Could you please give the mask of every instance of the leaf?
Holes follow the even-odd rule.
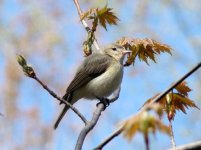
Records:
[[[138,55],[139,59],[144,61],[148,64],[147,58],[148,59],[149,59],[155,62],[156,64],[155,55],[160,54],[160,52],[166,52],[170,53],[171,48],[166,46],[167,45],[162,44],[151,39],[146,38],[144,39],[135,39],[132,41],[132,45],[139,46],[140,46],[140,51],[139,49]]]
[[[124,37],[123,37],[117,41],[115,42],[123,46],[127,49],[128,47],[129,44],[130,46],[129,42],[130,44],[130,40],[128,38]]]
[[[106,25],[108,24],[111,25],[116,25],[118,20],[119,20],[117,16],[112,12],[112,8],[108,8],[107,5],[101,9],[97,8],[92,8],[90,9],[86,12],[82,14],[81,19],[82,20],[86,18],[89,20],[92,20],[93,30],[96,30],[96,28],[98,24],[99,23],[106,31],[107,29]]]
[[[136,116],[133,116],[127,120],[123,123],[123,132],[125,137],[129,140],[138,132],[142,133],[145,139],[149,133],[151,133],[155,134],[156,131],[159,131],[168,134],[170,133],[169,127],[162,123],[158,117],[150,114],[148,111],[144,111],[140,113]]]
[[[182,95],[174,93],[173,95],[174,101],[173,105],[174,104],[176,108],[177,109],[184,110],[182,109],[181,109],[180,105],[184,105],[186,108],[191,107],[193,107],[198,108],[194,102],[195,101],[193,101],[190,99],[186,97],[185,97]]]
[[[193,101],[186,96],[183,95],[178,93],[169,93],[158,102],[162,107],[163,108],[167,115],[169,120],[174,120],[175,115],[177,110],[181,111],[186,114],[186,108],[187,110],[190,106],[191,107],[199,109],[194,102],[195,101]],[[144,107],[152,102],[159,94],[158,94],[153,97],[149,99],[144,103],[143,107]]]
[[[136,134],[139,129],[139,117],[137,116],[135,116],[127,120],[123,123],[123,126],[124,136],[127,137],[128,141],[129,140]]]
[[[171,54],[171,52],[172,48],[168,45],[164,44],[162,44],[154,40],[150,41],[153,42],[153,46],[155,50],[159,55],[161,51],[162,52],[166,52],[170,54]],[[149,40],[148,38],[147,40]]]
[[[97,8],[92,8],[87,11],[83,13],[82,12],[81,19],[82,20],[86,18],[91,19],[95,18],[93,16],[94,13],[95,15]]]
[[[161,120],[155,120],[156,125],[159,130],[164,133],[169,134],[170,134],[170,130],[169,127],[162,123]]]
[[[165,44],[160,43],[154,40],[146,38],[144,39],[135,38],[137,39],[130,39],[124,37],[117,41],[117,42],[126,48],[132,51],[132,54],[129,56],[127,62],[126,60],[126,65],[129,65],[135,62],[135,59],[137,55],[140,61],[144,61],[147,65],[148,64],[148,60],[151,60],[155,62],[156,64],[156,55],[158,55],[162,53],[167,53],[171,54],[171,47]]]
[[[181,83],[176,87],[175,88],[179,93],[185,96],[188,96],[188,92],[192,91],[191,90],[187,85],[188,84],[184,81]]]
[[[98,8],[97,11],[97,16],[101,26],[103,26],[107,31],[106,24],[107,23],[110,25],[116,25],[118,20],[119,20],[117,16],[112,12],[112,8],[108,8],[107,5],[105,7],[99,10]]]
[[[186,109],[188,109],[190,107],[199,109],[196,105],[194,101],[193,101],[188,97],[188,92],[192,91],[191,90],[190,87],[188,87],[186,82],[182,82],[175,88],[178,92],[179,93],[172,92],[167,94],[159,101],[158,102],[164,110],[166,113],[169,120],[174,120],[175,115],[177,111],[181,111],[186,114]],[[151,103],[159,94],[156,94],[155,96],[149,99],[144,103],[143,107],[144,107]]]

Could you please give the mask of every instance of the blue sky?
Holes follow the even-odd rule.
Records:
[[[145,19],[139,18],[140,15],[136,14],[136,9],[138,9],[139,0],[133,1],[127,0],[124,2],[109,1],[108,6],[113,7],[120,20],[119,26],[108,26],[108,33],[100,27],[97,33],[97,38],[101,46],[115,41],[123,36],[145,38],[145,37],[152,38],[169,45],[174,49],[173,55],[163,54],[157,57],[157,64],[151,62],[149,67],[144,62],[137,61],[134,67],[125,68],[125,70],[120,97],[116,102],[112,104],[103,113],[97,125],[86,139],[83,149],[91,149],[101,142],[102,140],[115,130],[118,123],[133,114],[135,114],[145,101],[157,93],[162,91],[172,83],[179,79],[182,76],[200,60],[201,53],[199,47],[195,47],[190,41],[191,38],[201,36],[201,30],[197,16],[199,16],[198,11],[186,8],[187,6],[181,3],[181,0],[177,0],[180,11],[176,10],[170,5],[165,5],[161,2],[152,0],[147,2],[145,14]],[[82,25],[79,20],[73,1],[65,1],[63,0],[57,1],[55,6],[53,1],[33,2],[22,3],[16,0],[11,1],[5,1],[1,7],[0,15],[1,25],[2,29],[10,30],[11,34],[3,34],[0,37],[0,66],[1,72],[5,72],[5,64],[8,52],[14,56],[18,50],[14,48],[8,49],[11,51],[6,51],[4,45],[9,36],[16,35],[20,35],[24,32],[23,23],[18,23],[11,30],[12,23],[16,21],[21,14],[30,12],[35,7],[39,10],[48,14],[49,10],[56,6],[65,14],[57,20],[50,20],[55,18],[43,17],[52,21],[57,34],[61,36],[63,41],[62,45],[58,45],[49,51],[54,54],[54,59],[45,59],[43,55],[43,50],[28,57],[29,61],[37,70],[38,75],[44,80],[46,73],[51,67],[48,65],[53,65],[57,67],[57,71],[47,83],[58,95],[62,95],[73,76],[77,66],[84,58],[81,49],[83,40],[87,37]],[[19,86],[19,95],[16,107],[22,110],[28,110],[34,106],[39,109],[39,122],[46,125],[48,128],[52,128],[55,118],[60,112],[60,107],[56,101],[34,81],[22,75],[23,77],[22,82]],[[79,133],[83,125],[79,118],[70,110],[56,131],[50,130],[52,137],[51,141],[44,141],[43,147],[31,145],[28,149],[32,150],[45,149],[73,149]],[[175,134],[175,140],[178,145],[187,143],[201,139],[201,135],[196,132],[200,130],[200,112],[195,109],[187,111],[187,116],[179,112],[176,117],[173,126]],[[145,149],[144,142],[141,135],[137,135],[130,143],[124,137],[120,136],[107,145],[105,149]],[[19,145],[25,138],[24,127],[34,122],[21,119],[21,122],[15,121],[13,125],[9,126],[11,133],[14,138],[12,142]],[[196,101],[197,105],[201,105],[199,90],[200,69],[196,74],[187,79],[188,84],[193,90],[190,95],[192,99]],[[151,136],[151,149],[162,149],[171,147],[169,137],[158,133],[155,137]],[[75,105],[89,120],[95,108],[96,102],[84,101],[80,101]],[[189,27],[184,33],[177,21],[183,18]],[[89,2],[81,6],[85,9],[89,8],[92,5],[96,6],[104,3],[100,1],[95,4]],[[28,133],[36,138],[40,138],[41,129],[35,129],[33,133]],[[2,85],[6,77],[4,73],[0,75],[0,84]],[[4,143],[4,149],[8,149],[13,147],[8,143]],[[58,85],[62,87],[61,90],[52,85]],[[30,48],[35,46],[34,41]],[[6,132],[1,132],[2,135],[6,135]],[[23,48],[19,51],[23,53]],[[0,99],[1,103],[5,99]],[[198,116],[197,121],[194,116]],[[53,69],[51,74],[55,73]],[[36,23],[40,22],[35,19]],[[0,106],[1,110],[5,110]]]

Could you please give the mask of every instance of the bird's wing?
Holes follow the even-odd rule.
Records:
[[[109,66],[112,58],[109,56],[101,54],[93,54],[89,56],[88,56],[81,67],[78,70],[74,78],[67,89],[66,94],[66,96],[70,94],[72,94],[72,92],[86,84],[93,79],[105,72],[106,70]]]

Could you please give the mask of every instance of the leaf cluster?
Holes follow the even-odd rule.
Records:
[[[113,11],[112,13],[112,8],[108,8],[106,4],[106,6],[100,9],[98,8],[92,8],[82,14],[81,20],[85,19],[92,20],[92,30],[95,31],[99,23],[106,31],[107,29],[107,24],[112,25],[117,25],[117,21],[119,20],[117,16],[116,16]]]
[[[159,104],[154,104],[152,105],[151,105],[144,111],[135,116],[133,116],[125,121],[124,123],[123,121],[123,132],[125,137],[130,140],[137,132],[139,132],[143,134],[145,141],[147,140],[149,133],[155,134],[157,130],[161,132],[169,135],[170,133],[169,127],[162,123],[162,122],[160,119],[163,113],[162,108]],[[150,113],[150,111],[152,111],[155,113]]]
[[[135,60],[135,59],[138,55],[139,60],[142,61],[146,62],[147,65],[148,63],[148,59],[154,61],[156,64],[156,58],[155,60],[156,55],[158,55],[162,53],[167,53],[171,54],[172,48],[169,46],[165,44],[160,43],[152,39],[147,38],[143,39],[135,38],[136,39],[131,39],[123,37],[123,38],[119,39],[121,40],[115,41],[119,44],[132,51],[132,54],[128,56],[125,66],[130,66],[128,65],[134,64]]]
[[[188,95],[191,90],[190,88],[185,81],[181,83],[177,86],[177,87],[160,100],[159,103],[163,108],[163,109],[166,113],[169,120],[170,121],[172,121],[174,119],[176,112],[177,111],[181,111],[186,114],[186,108],[187,110],[190,106],[191,107],[199,109],[196,105],[194,101],[189,98]],[[160,94],[158,94],[148,100],[147,101],[144,105],[146,105],[153,101],[156,96]]]
[[[112,8],[108,8],[107,5],[106,6],[100,9],[98,8],[92,8],[82,14],[81,19],[81,20],[86,19],[92,22],[92,25],[91,30],[88,31],[88,33],[87,40],[83,42],[83,50],[86,56],[90,55],[92,52],[92,45],[95,39],[95,37],[94,33],[96,30],[98,25],[102,26],[106,31],[107,29],[107,24],[112,25],[117,25],[117,21],[119,20],[116,15],[112,12]]]
[[[176,87],[174,88],[175,92],[172,91],[165,96],[157,103],[152,103],[153,101],[159,94],[156,95],[148,100],[147,101],[143,106],[144,106],[144,108],[141,112],[136,115],[135,115],[123,122],[123,133],[125,137],[129,140],[138,132],[142,134],[144,138],[146,146],[149,147],[149,135],[150,133],[155,134],[157,130],[170,136],[172,136],[173,132],[172,131],[171,121],[173,120],[177,110],[184,112],[182,113],[186,113],[186,108],[191,107],[197,108],[199,109],[192,100],[188,98],[188,94],[192,90],[188,87],[186,82],[182,82]],[[170,126],[165,125],[161,120],[163,113],[166,113],[168,118],[170,122]],[[150,113],[153,112],[155,113]]]

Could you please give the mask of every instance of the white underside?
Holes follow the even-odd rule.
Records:
[[[101,97],[99,98],[106,97],[107,97],[113,93],[120,85],[122,80],[123,74],[123,67],[120,63],[116,63],[116,62],[111,66],[113,67],[109,67],[106,72],[92,80],[85,86],[84,86],[73,93],[74,97],[72,101],[74,104],[78,99],[83,98],[90,99],[94,99],[97,97]]]

